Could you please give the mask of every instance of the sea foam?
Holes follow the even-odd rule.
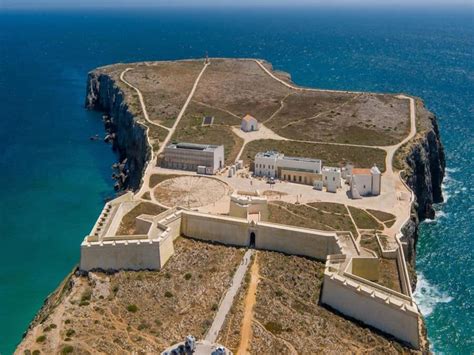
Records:
[[[420,310],[423,315],[427,317],[432,313],[437,305],[441,303],[449,303],[454,299],[448,294],[440,290],[434,285],[430,284],[426,278],[424,277],[423,273],[417,273],[417,286],[415,291],[413,295]]]

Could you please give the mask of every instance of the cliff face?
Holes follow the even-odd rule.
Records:
[[[442,189],[442,183],[445,173],[445,156],[444,149],[441,143],[439,129],[436,117],[428,111],[424,110],[430,123],[429,129],[425,130],[423,134],[411,144],[405,158],[406,169],[405,180],[408,185],[413,191],[415,195],[415,202],[412,208],[412,218],[404,227],[402,231],[406,238],[408,245],[408,250],[407,257],[410,263],[414,264],[416,253],[416,245],[418,238],[418,226],[419,222],[427,218],[434,219],[435,212],[432,204],[443,202]]]
[[[109,75],[100,73],[96,70],[88,74],[86,98],[85,104],[86,108],[103,112],[110,116],[111,120],[110,128],[114,136],[113,142],[114,148],[118,150],[120,161],[126,160],[126,167],[128,171],[128,177],[125,183],[125,187],[135,190],[139,188],[143,172],[151,155],[150,147],[148,145],[146,135],[146,127],[138,123],[134,117],[125,101],[123,92],[117,86]]]

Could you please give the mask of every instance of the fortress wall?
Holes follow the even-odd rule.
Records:
[[[160,269],[162,265],[160,261],[160,243],[157,241],[146,240],[138,241],[130,240],[128,241],[121,241],[98,243],[92,243],[88,244],[84,243],[81,246],[80,269],[87,271],[94,269],[112,270],[127,269],[137,270],[142,269]],[[166,256],[165,252],[163,255]]]
[[[173,242],[175,238],[174,238],[172,234],[171,233],[159,240],[159,257],[160,269],[164,266],[169,259],[174,253],[174,246]]]
[[[256,226],[256,248],[277,251],[289,254],[299,255],[311,257],[322,260],[326,260],[327,256],[331,254],[341,254],[340,246],[337,244],[336,233],[325,233],[307,229],[269,223],[261,223]]]
[[[185,236],[202,240],[219,242],[224,244],[242,246],[247,246],[249,243],[249,238],[248,229],[249,225],[247,221],[243,219],[239,219],[225,216],[218,216],[214,215],[183,211],[181,221],[181,234]]]
[[[325,272],[321,302],[342,313],[380,330],[395,337],[417,349],[419,348],[419,338],[418,327],[419,317],[414,306],[407,304],[398,298],[389,296],[379,292],[374,292],[374,290],[362,284],[339,275]]]

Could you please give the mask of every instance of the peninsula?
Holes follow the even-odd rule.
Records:
[[[88,74],[86,108],[103,112],[108,138],[120,155],[114,175],[119,196],[106,203],[100,217],[82,243],[80,264],[46,300],[17,349],[17,353],[129,353],[172,353],[177,349],[206,354],[350,352],[421,352],[429,350],[424,322],[412,294],[417,279],[414,271],[418,222],[434,216],[433,204],[442,201],[441,185],[446,162],[436,120],[419,98],[403,95],[302,88],[292,82],[289,74],[275,70],[264,59],[209,59],[115,64],[93,70]]]

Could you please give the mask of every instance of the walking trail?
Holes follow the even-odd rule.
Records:
[[[248,249],[243,258],[241,263],[237,269],[233,277],[231,286],[226,293],[220,304],[217,312],[212,324],[207,333],[205,340],[206,340],[212,343],[216,342],[218,335],[231,308],[233,304],[233,301],[240,288],[246,272],[250,263],[252,255],[254,254],[254,249]]]
[[[248,353],[247,349],[248,349],[250,341],[252,337],[253,310],[256,303],[256,295],[259,278],[258,253],[256,253],[251,269],[251,275],[250,282],[246,297],[244,303],[244,315],[243,317],[240,335],[241,336],[240,340],[239,347],[236,353],[238,355],[243,355]]]

